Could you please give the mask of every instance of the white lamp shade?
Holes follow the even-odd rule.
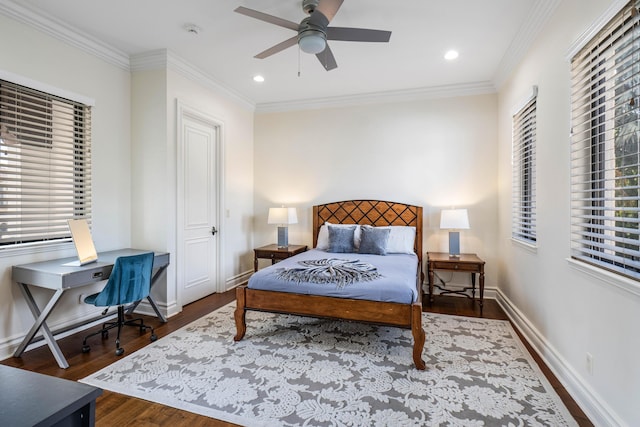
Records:
[[[446,209],[441,211],[441,215],[440,226],[441,229],[469,229],[469,223],[467,209]]]
[[[282,207],[280,208],[270,208],[268,215],[268,224],[279,224],[284,225],[291,224],[295,224],[298,222],[297,217],[297,213],[296,208],[290,208]]]

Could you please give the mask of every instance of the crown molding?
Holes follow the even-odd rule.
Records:
[[[498,66],[497,71],[492,81],[495,87],[499,89],[508,79],[515,68],[525,56],[527,52],[550,19],[552,15],[562,0],[537,0],[533,5],[524,24],[519,29]]]
[[[130,66],[132,72],[138,71],[164,69],[170,69],[195,82],[203,86],[213,90],[226,96],[241,104],[243,107],[253,111],[255,108],[255,104],[237,92],[219,83],[209,75],[167,49],[156,50],[130,56]]]
[[[171,69],[191,80],[225,95],[238,102],[244,107],[251,110],[255,110],[255,104],[238,93],[217,82],[213,78],[181,58],[165,49],[158,50],[130,56],[126,53],[103,42],[98,39],[51,16],[46,16],[34,9],[29,8],[10,0],[0,0],[0,13],[10,18],[34,28],[52,37],[101,59],[126,71],[137,71],[149,69]]]
[[[35,10],[9,0],[0,0],[0,13],[10,18],[34,28],[50,36],[89,53],[124,70],[129,70],[129,56],[125,53],[51,16],[45,16]]]
[[[268,103],[260,103],[256,105],[256,113],[267,113],[314,109],[347,107],[371,104],[391,103],[416,101],[420,100],[489,94],[496,93],[496,89],[492,82],[475,82],[463,84],[447,85],[382,92],[331,97]]]
[[[165,49],[159,49],[157,50],[149,51],[138,54],[130,55],[130,68],[132,72],[164,69],[168,68],[168,51]]]

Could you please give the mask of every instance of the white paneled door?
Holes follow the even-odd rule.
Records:
[[[218,249],[218,173],[217,169],[220,138],[220,127],[214,123],[184,108],[179,108],[179,128],[178,195],[178,251],[177,255],[178,293],[179,305],[185,305],[217,291]]]

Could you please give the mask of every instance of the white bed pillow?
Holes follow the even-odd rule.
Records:
[[[388,238],[386,250],[387,253],[399,253],[414,254],[414,246],[416,234],[416,230],[415,227],[407,226],[387,226],[379,228],[388,228],[391,230]]]
[[[354,246],[356,250],[359,248],[361,237],[361,232],[360,225],[353,224],[334,224],[329,222],[325,222],[321,227],[319,231],[316,245],[316,249],[325,250],[329,249],[329,240],[328,225],[339,227],[350,227],[356,225],[356,228],[354,232]]]

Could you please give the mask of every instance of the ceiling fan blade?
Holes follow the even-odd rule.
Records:
[[[336,27],[329,27],[326,32],[327,34],[327,40],[351,41],[360,42],[388,42],[391,35],[390,31],[377,30],[358,28]]]
[[[300,24],[277,17],[244,7],[240,6],[234,10],[235,12],[269,23],[293,30],[297,32]]]
[[[320,0],[315,10],[320,12],[326,17],[329,22],[332,21],[335,15],[341,6],[344,0]]]
[[[325,50],[315,55],[316,56],[327,72],[334,69],[338,67],[334,56],[328,44],[325,49]]]
[[[287,48],[297,44],[297,40],[298,36],[296,35],[291,38],[284,41],[258,54],[253,57],[255,58],[262,59],[266,58]]]

